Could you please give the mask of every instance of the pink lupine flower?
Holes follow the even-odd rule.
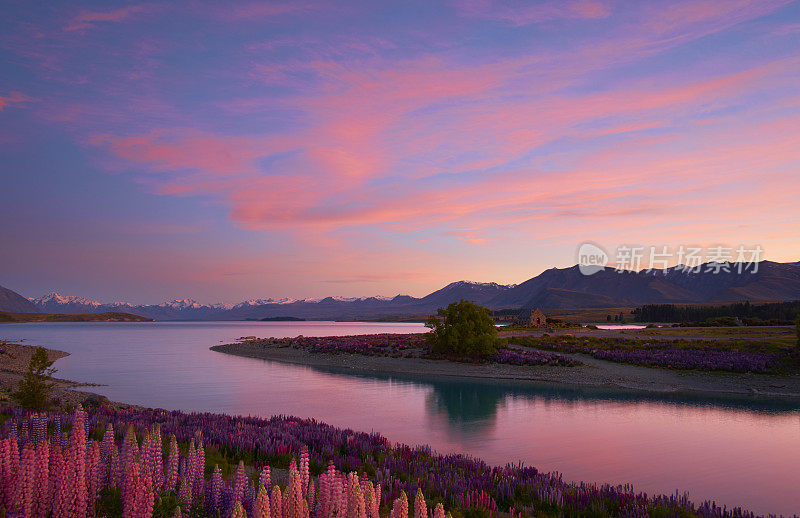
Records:
[[[348,499],[347,518],[366,518],[366,508],[358,477],[355,473],[351,473],[348,482]]]
[[[100,451],[99,444],[95,441],[91,441],[87,449],[85,461],[86,483],[88,511],[87,516],[94,516],[94,503],[99,496],[101,485],[100,460]]]
[[[70,446],[68,454],[69,494],[69,498],[67,511],[71,516],[78,517],[86,517],[87,507],[86,476],[85,471],[86,442],[85,423],[85,414],[79,404],[75,412],[73,423],[73,427],[70,437]]]
[[[42,518],[47,517],[51,511],[51,496],[52,492],[50,488],[49,472],[50,450],[49,441],[40,441],[36,448],[36,464],[37,478],[35,482],[38,494],[36,501],[36,505],[35,516]]]
[[[153,509],[155,496],[152,476],[148,468],[144,467],[140,477],[135,499],[135,510],[137,518],[151,518]]]
[[[268,493],[271,485],[271,471],[269,465],[265,465],[260,474],[259,479],[259,484],[264,486]]]
[[[235,506],[234,504],[233,511],[231,517],[232,518],[246,518],[246,514],[244,510],[240,501],[236,501]]]
[[[193,482],[193,494],[199,494],[203,492],[204,484],[205,454],[202,439],[198,439],[198,446],[195,451],[195,459],[194,466],[195,466]]]
[[[271,509],[271,518],[283,518],[282,505],[282,496],[280,488],[278,485],[273,486],[273,487],[270,499]]]
[[[391,512],[391,518],[408,518],[408,513],[409,507],[406,493],[402,490],[400,497],[395,500]]]
[[[315,496],[316,498],[315,486],[313,480],[309,480],[308,487],[308,492],[306,500],[308,505],[309,509],[315,509]]]
[[[301,449],[300,464],[299,469],[301,480],[302,490],[303,496],[307,496],[308,492],[308,486],[310,478],[309,473],[309,453],[307,445],[303,445]]]
[[[236,472],[235,477],[233,488],[233,493],[232,497],[234,501],[239,501],[244,498],[247,481],[247,476],[245,470],[243,461],[240,461]]]
[[[35,484],[37,476],[36,471],[36,460],[35,451],[29,442],[23,449],[20,459],[19,468],[16,479],[16,490],[14,496],[14,505],[9,507],[19,513],[26,518],[30,518],[33,514],[36,488]]]
[[[379,518],[378,514],[379,508],[379,502],[376,502],[375,497],[375,490],[371,481],[367,480],[366,481],[362,488],[364,495],[365,505],[367,518]]]
[[[122,518],[138,518],[137,510],[136,506],[138,489],[140,481],[140,471],[138,462],[133,462],[128,465],[124,482],[122,496],[123,511]]]
[[[210,502],[208,503],[213,514],[220,510],[223,485],[224,485],[220,469],[216,464],[211,477],[210,490]]]
[[[301,476],[296,466],[293,462],[290,466],[289,481],[283,503],[283,513],[286,518],[304,518],[304,502]]]
[[[179,461],[180,457],[176,437],[172,433],[170,440],[166,474],[164,485],[164,489],[169,492],[174,491],[177,485],[178,478]]]
[[[253,518],[270,518],[270,502],[267,488],[261,483],[253,507]]]
[[[427,505],[421,489],[418,488],[415,498],[414,505],[414,518],[428,518]]]
[[[65,487],[66,485],[66,460],[57,444],[51,450],[49,466],[50,492],[52,496],[51,502],[54,517],[60,517],[65,515],[66,509],[67,492]]]
[[[191,486],[185,476],[181,476],[179,482],[178,499],[181,503],[185,505],[187,509],[191,508],[193,503]]]
[[[434,518],[446,518],[444,508],[442,504],[443,503],[438,503],[435,508],[434,513]]]
[[[120,481],[123,481],[128,471],[130,465],[138,462],[139,449],[134,428],[131,424],[127,429],[125,437],[123,441],[122,449],[120,457]]]

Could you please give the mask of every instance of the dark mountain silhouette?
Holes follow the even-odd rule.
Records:
[[[40,312],[39,308],[27,299],[15,292],[0,285],[0,311],[5,311],[15,313],[29,313]]]

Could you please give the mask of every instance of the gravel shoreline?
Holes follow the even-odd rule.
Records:
[[[26,371],[29,361],[37,346],[19,344],[0,340],[0,403],[12,403],[11,394],[16,390]],[[90,383],[82,383],[55,377],[51,380],[54,382],[52,397],[58,400],[61,406],[68,407],[91,400],[97,401],[101,399],[118,408],[128,408],[134,406],[121,403],[108,401],[106,397],[94,393],[75,390],[79,387],[101,386],[100,384]],[[44,348],[48,355],[48,359],[55,362],[54,367],[58,368],[57,360],[70,355],[66,352],[52,349]]]
[[[519,366],[503,364],[473,364],[415,358],[394,358],[342,353],[338,354],[316,353],[292,347],[272,347],[243,342],[212,346],[211,350],[223,353],[266,360],[361,373],[400,374],[430,377],[454,377],[509,381],[536,384],[544,383],[564,386],[617,389],[655,394],[706,394],[800,401],[800,375],[775,375],[682,371],[643,367],[600,360],[581,354],[561,354],[579,360],[583,365],[568,367],[544,365],[538,366]]]

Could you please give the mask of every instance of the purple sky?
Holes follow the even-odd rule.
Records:
[[[767,260],[800,260],[800,3],[788,1],[592,1],[501,2],[468,0],[448,2],[284,2],[222,3],[4,2],[0,19],[0,202],[1,284],[33,297],[52,290],[100,299],[152,303],[177,297],[234,303],[246,298],[424,294],[456,279],[518,283],[548,268],[574,265],[577,244],[589,239],[611,249],[623,243],[659,246],[762,245]]]

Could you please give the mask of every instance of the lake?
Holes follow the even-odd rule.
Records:
[[[468,380],[358,375],[226,355],[210,351],[208,347],[244,336],[274,337],[418,332],[426,330],[420,324],[301,322],[166,322],[162,323],[49,323],[0,325],[0,338],[65,350],[72,355],[57,361],[58,377],[108,385],[88,388],[115,400],[152,407],[257,415],[291,414],[365,431],[378,431],[394,442],[429,444],[441,453],[466,452],[495,464],[520,461],[544,471],[560,471],[567,480],[633,484],[637,490],[662,493],[687,492],[694,501],[713,499],[720,505],[745,507],[758,513],[800,513],[800,410],[797,405],[760,399],[740,401],[672,396],[654,396]]]

